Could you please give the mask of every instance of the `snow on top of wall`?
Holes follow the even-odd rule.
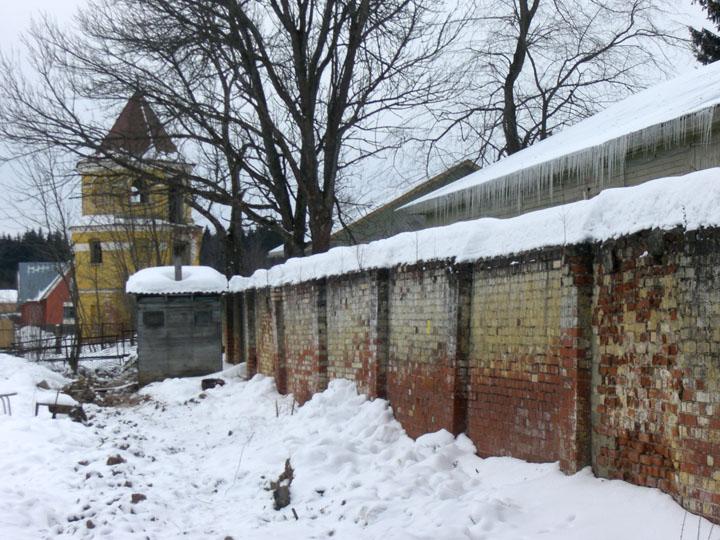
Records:
[[[617,167],[622,167],[628,151],[637,148],[651,149],[680,142],[690,133],[699,133],[704,140],[710,139],[714,109],[720,102],[720,62],[699,68],[694,72],[647,89],[615,104],[603,111],[546,139],[414,201],[402,207],[446,208],[461,204],[471,206],[484,198],[489,187],[482,185],[494,180],[505,180],[499,191],[509,196],[520,190],[520,186],[537,186],[551,184],[553,175],[565,169],[576,173],[591,172],[602,181],[604,166],[609,168],[608,175]]]
[[[14,304],[17,303],[18,295],[18,291],[14,289],[0,289],[0,303],[7,304],[5,303],[10,303]]]
[[[484,218],[408,233],[362,245],[337,247],[325,253],[303,258],[295,258],[267,270],[258,270],[250,278],[232,277],[229,291],[240,292],[247,289],[296,283],[340,274],[425,261],[454,259],[458,262],[467,262],[489,257],[504,256],[540,248],[606,240],[648,229],[669,229],[679,226],[692,230],[708,226],[720,226],[720,168],[713,168],[678,177],[659,179],[635,187],[608,189],[592,199],[537,211],[508,219]]]
[[[203,266],[182,266],[182,281],[174,281],[174,266],[163,266],[143,269],[130,276],[126,284],[126,292],[132,294],[164,294],[221,293],[226,291],[228,283],[226,277],[211,267]]]

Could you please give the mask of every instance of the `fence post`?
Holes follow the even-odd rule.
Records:
[[[54,331],[55,335],[55,353],[59,355],[62,354],[62,329],[60,325],[55,325]]]

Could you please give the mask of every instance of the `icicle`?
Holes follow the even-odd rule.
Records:
[[[714,106],[709,108],[618,137],[599,145],[543,162],[435,199],[434,204],[435,215],[447,222],[457,218],[463,219],[487,215],[489,209],[499,206],[522,209],[524,203],[534,198],[540,206],[544,192],[549,194],[550,200],[555,202],[557,181],[561,187],[566,181],[580,187],[597,191],[613,183],[613,178],[624,176],[628,156],[635,152],[651,153],[660,148],[670,148],[687,140],[691,137],[698,137],[704,146],[712,141],[712,131],[715,114]],[[717,165],[720,160],[720,148],[702,152],[693,153],[692,160],[698,168],[705,168],[710,165]]]

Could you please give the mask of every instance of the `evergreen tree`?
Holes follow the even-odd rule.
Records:
[[[16,288],[16,276],[19,262],[55,262],[68,261],[71,255],[70,248],[65,242],[62,234],[58,232],[51,232],[46,236],[42,230],[30,230],[20,235],[12,236],[5,234],[0,237],[0,289],[11,288]]]
[[[693,44],[694,53],[698,61],[706,65],[714,62],[720,58],[720,36],[704,28],[699,30],[694,28],[690,28],[691,39]],[[696,0],[699,5],[707,12],[707,17],[716,27],[720,28],[720,0]]]

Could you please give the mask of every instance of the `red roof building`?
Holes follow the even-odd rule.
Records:
[[[24,295],[19,301],[20,321],[20,326],[34,326],[41,327],[74,323],[74,312],[72,314],[68,272],[62,273],[56,272],[50,281],[33,296]],[[35,266],[49,263],[21,263],[21,267],[27,264],[31,270]],[[19,286],[22,287],[23,271],[19,275]]]

